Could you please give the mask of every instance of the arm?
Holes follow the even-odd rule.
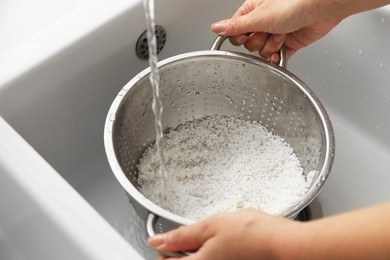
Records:
[[[308,222],[305,228],[306,233],[303,244],[304,251],[306,251],[309,259],[390,259],[390,227],[389,223],[390,215],[390,204],[384,204],[368,208],[359,210],[315,221]]]
[[[324,36],[341,21],[345,18],[353,14],[376,8],[390,3],[390,0],[329,0],[325,1],[321,0],[246,0],[243,4],[234,14],[232,18],[212,24],[212,30],[220,35],[231,36],[230,41],[235,45],[239,45],[244,44],[249,51],[258,51],[261,56],[265,58],[271,58],[271,55],[277,52],[284,43],[286,45],[288,56],[293,55],[296,51],[308,45]]]
[[[182,250],[199,250],[185,259],[328,259],[390,259],[390,226],[388,222],[390,218],[390,203],[331,217],[307,222],[299,222],[268,215],[255,210],[246,210],[241,212],[218,214],[195,224],[183,227],[167,233],[150,238],[150,245],[162,251],[170,252]]]

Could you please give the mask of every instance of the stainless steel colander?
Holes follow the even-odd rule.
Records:
[[[163,60],[158,65],[160,72],[160,95],[162,99],[164,110],[162,121],[164,129],[174,128],[187,121],[215,114],[229,116],[258,121],[270,131],[284,138],[293,148],[302,165],[305,174],[316,170],[315,176],[307,193],[295,204],[285,209],[280,215],[290,218],[294,217],[315,198],[326,180],[333,162],[334,146],[333,131],[327,113],[314,93],[299,79],[284,68],[284,60],[278,65],[272,64],[262,59],[246,54],[219,50],[223,40],[220,36],[214,43],[211,50],[186,53]],[[133,78],[118,94],[109,110],[105,126],[105,146],[108,159],[114,174],[129,196],[131,202],[141,216],[148,219],[148,233],[164,232],[180,225],[192,223],[192,221],[165,210],[143,196],[139,191],[137,165],[145,149],[155,141],[154,116],[152,110],[152,90],[149,79],[150,67]]]

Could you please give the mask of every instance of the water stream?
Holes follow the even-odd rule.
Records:
[[[149,56],[149,64],[151,69],[150,76],[150,80],[153,91],[153,102],[152,107],[155,118],[156,138],[156,142],[157,152],[159,156],[160,166],[159,171],[161,179],[161,197],[164,198],[165,197],[167,181],[167,172],[164,165],[163,133],[162,123],[161,119],[163,111],[163,107],[162,102],[159,95],[159,84],[160,80],[159,73],[157,65],[158,60],[157,57],[157,42],[155,32],[155,19],[154,4],[154,0],[143,0],[144,9],[145,13],[145,18],[147,26],[147,33]]]

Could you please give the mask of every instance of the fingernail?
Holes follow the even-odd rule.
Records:
[[[216,33],[220,33],[225,31],[226,27],[226,21],[224,20],[222,21],[217,22],[213,24],[212,25],[212,30]]]
[[[271,55],[270,58],[271,63],[279,63],[280,59],[280,57],[278,53],[275,53]]]
[[[284,40],[285,36],[285,34],[275,34],[274,33],[273,38],[275,42],[280,42]]]
[[[165,240],[165,234],[159,234],[149,238],[148,241],[149,245],[153,247],[157,247],[163,244]]]

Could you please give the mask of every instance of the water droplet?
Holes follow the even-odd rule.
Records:
[[[226,95],[225,94],[225,98],[232,104],[233,104],[233,101],[231,97]]]
[[[363,54],[363,50],[360,49],[358,52],[361,56]]]
[[[385,23],[385,20],[382,16],[380,20],[381,20],[381,23]]]
[[[201,93],[197,91],[195,94],[197,96],[201,95],[199,94]]]

